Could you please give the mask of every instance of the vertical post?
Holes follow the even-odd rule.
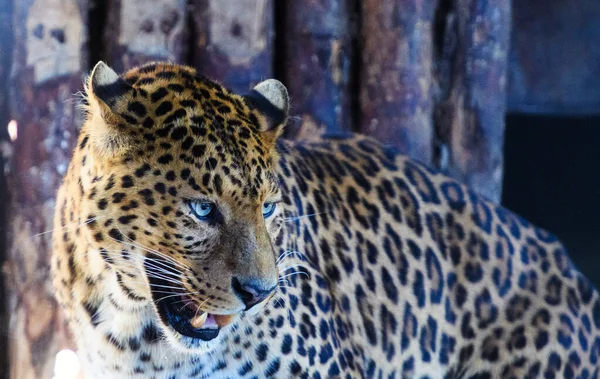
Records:
[[[10,119],[8,112],[8,82],[11,64],[12,52],[12,0],[0,0],[0,36],[2,36],[2,46],[0,49],[0,365],[6,372],[8,369],[8,332],[9,328],[8,315],[6,304],[5,280],[1,269],[5,260],[6,255],[7,213],[8,206],[4,168],[5,162],[4,155],[10,155],[7,129],[7,125]]]
[[[292,99],[292,115],[301,117],[302,123],[293,123],[289,126],[295,129],[287,131],[289,137],[306,138],[320,134],[325,131],[331,132],[350,131],[354,129],[355,117],[359,112],[352,112],[352,93],[357,80],[353,76],[355,72],[354,50],[356,38],[356,2],[352,0],[318,0],[316,1],[289,1],[280,3],[282,8],[278,16],[283,17],[282,35],[277,37],[281,39],[283,58],[279,64]],[[301,125],[301,130],[296,129]]]
[[[193,4],[193,22],[194,44],[192,54],[193,65],[204,75],[220,81],[235,92],[245,93],[257,83],[272,76],[273,22],[273,0],[195,0]]]
[[[432,73],[433,47],[433,39],[432,35],[435,4],[435,0],[364,0],[362,4],[362,40],[360,80],[360,131],[364,134],[372,136],[385,143],[395,145],[406,154],[427,164],[431,163],[433,140],[433,127],[432,118],[433,106],[432,95],[433,77]]]
[[[13,12],[14,52],[9,93],[11,118],[17,122],[18,134],[11,146],[12,154],[8,168],[7,178],[10,206],[9,250],[4,268],[8,292],[10,377],[15,379],[40,378],[51,378],[55,355],[59,349],[72,346],[61,310],[55,301],[49,275],[49,265],[51,250],[51,234],[47,232],[53,228],[53,213],[56,190],[67,167],[77,135],[77,127],[82,121],[82,116],[77,107],[78,99],[73,95],[81,89],[83,76],[88,66],[86,51],[88,0],[13,0]]]
[[[150,61],[159,60],[183,63],[186,51],[185,41],[186,25],[186,0],[107,0],[107,18],[104,36],[104,44],[107,63],[113,67],[117,72],[123,72],[133,67]]]
[[[448,13],[444,16],[446,25],[441,57],[438,67],[448,67],[447,71],[438,73],[442,97],[435,113],[435,120],[440,151],[444,152],[438,163],[441,168],[455,178],[465,183],[477,192],[497,203],[501,200],[503,165],[503,145],[505,122],[507,67],[511,14],[511,2],[502,0],[454,0],[449,2]]]

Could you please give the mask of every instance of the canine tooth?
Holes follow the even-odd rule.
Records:
[[[216,322],[219,327],[223,327],[228,325],[232,323],[236,319],[238,315],[236,314],[232,314],[234,315],[215,315],[213,316]]]
[[[205,323],[207,318],[208,314],[203,312],[203,313],[192,318],[190,322],[192,326],[193,327],[197,329],[201,328]]]

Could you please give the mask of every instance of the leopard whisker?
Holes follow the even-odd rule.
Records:
[[[68,223],[65,225],[59,228],[55,228],[38,233],[27,238],[31,239],[57,231],[65,229],[71,226],[83,226],[103,218],[105,218],[108,216],[98,216],[96,217],[91,218],[84,220],[86,221],[79,221]]]
[[[173,263],[173,265],[180,269],[184,271],[190,269],[184,265],[170,257],[160,252],[150,249],[146,248],[143,246],[133,243],[129,243],[124,241],[120,241],[113,238],[116,241],[139,249],[146,252],[154,254],[162,258],[165,258],[166,261]],[[145,256],[145,259],[150,259],[157,263],[156,259]],[[168,263],[162,262],[163,265],[167,265]]]
[[[168,298],[173,297],[185,295],[184,293],[180,293],[174,294],[171,292],[167,292],[165,291],[160,293],[170,293],[170,295],[169,296],[165,296],[158,299],[157,298],[155,302],[154,300],[154,303],[159,303],[157,302],[163,301]]]
[[[150,283],[150,287],[164,288],[167,289],[181,290],[182,288],[183,287],[170,286],[166,285],[156,284]]]
[[[160,272],[175,275],[181,275],[183,272],[176,270],[171,266],[168,263],[131,251],[103,250],[107,252],[117,253],[114,256],[121,257],[123,252],[125,252],[129,255],[140,258],[144,261],[143,265],[160,271]],[[131,266],[135,266],[137,262],[131,262]],[[125,262],[130,263],[126,259]]]
[[[168,282],[181,285],[181,280],[177,280],[177,279],[159,274],[153,274],[155,273],[151,274],[147,274],[148,278],[153,278]]]
[[[185,304],[179,309],[179,313],[180,312],[186,307],[190,304],[194,305],[193,304],[193,300],[189,299],[185,299],[187,300],[182,300],[178,302],[174,302],[173,304],[176,304],[180,302],[185,302]]]
[[[289,267],[295,267],[299,265],[306,267],[308,269],[306,262],[289,258],[285,260],[278,263],[277,264],[277,268],[279,269],[283,269]]]
[[[181,275],[182,272],[174,271],[167,265],[160,261],[156,261],[139,254],[128,252],[130,254],[135,256],[136,255],[142,258],[147,259],[146,265],[164,275],[171,275],[176,276]],[[122,257],[121,255],[122,251],[114,250],[103,250],[103,254],[104,253],[109,256]],[[129,267],[139,268],[136,266],[137,262],[124,260],[122,263],[131,265]],[[152,274],[147,272],[146,272],[148,274]]]
[[[181,276],[181,273],[176,271],[169,270],[162,266],[156,265],[152,262],[146,262],[146,267],[149,269],[144,270],[148,275],[157,274],[159,274],[168,277],[177,277]]]
[[[293,276],[294,275],[304,275],[308,278],[310,278],[310,276],[307,272],[301,271],[297,271],[285,275],[279,278],[281,279]]]
[[[158,255],[160,257],[164,258],[183,270],[187,270],[189,268],[184,265],[173,258],[165,254],[153,249],[147,247],[135,242],[124,233],[122,231],[116,223],[115,226],[119,231],[123,237],[127,238],[131,243],[127,243],[123,241],[120,241],[110,236],[109,237],[116,241],[140,248],[141,250]]]
[[[292,222],[300,220],[300,219],[312,217],[328,213],[332,213],[329,211],[325,211],[323,212],[313,213],[311,214],[301,215],[289,217],[284,217],[283,220],[285,222]]]
[[[296,252],[295,253],[294,255],[291,255],[285,258],[288,259],[292,259],[292,257],[297,257],[298,260],[304,261],[313,266],[315,266],[314,264],[307,255],[297,250],[292,250]],[[281,265],[282,262],[281,262],[277,265]]]
[[[172,279],[158,275],[150,276],[153,278],[159,279],[165,282],[171,283],[177,285],[181,285],[181,282],[177,280]],[[127,282],[130,283],[144,284],[144,285],[148,283],[148,284],[152,285],[152,283],[149,283],[142,279],[127,279]],[[181,286],[176,288],[181,289]]]
[[[184,308],[186,306],[190,304],[194,304],[194,303],[193,299],[185,299],[181,300],[175,301],[171,304],[178,304],[183,302],[187,302],[186,303],[180,310]],[[192,292],[183,294],[181,294],[189,297],[191,297],[200,293],[198,292]],[[197,312],[201,309],[198,307],[202,306],[207,299],[208,301],[208,298],[201,304],[196,306],[197,308],[195,316],[197,316]]]
[[[293,255],[297,255],[301,260],[302,258],[302,254],[299,252],[295,250],[287,250],[283,252],[276,261],[276,263],[280,263],[281,262],[285,259],[292,256]]]
[[[157,250],[152,249],[132,241],[131,243],[125,243],[125,244],[136,247],[143,251],[156,255],[160,258],[162,258],[166,261],[171,263],[178,268],[185,270],[190,269],[185,265],[171,257]],[[146,259],[151,259],[156,261],[156,259],[151,257],[146,256],[145,255]],[[166,265],[165,261],[162,263]]]
[[[288,273],[292,272],[292,270],[295,272],[301,271],[306,273],[310,272],[310,268],[306,266],[301,264],[295,264],[297,265],[292,265],[284,267],[278,267],[278,273],[281,277],[285,277],[287,272]]]
[[[215,289],[213,289],[208,295],[203,302],[199,305],[198,306],[198,310],[210,299],[212,295],[215,291]]]

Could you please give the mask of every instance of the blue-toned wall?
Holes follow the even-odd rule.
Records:
[[[508,112],[516,112],[546,114],[581,114],[600,113],[600,0],[577,0],[573,1],[555,0],[522,0],[513,2],[513,21],[509,63]]]

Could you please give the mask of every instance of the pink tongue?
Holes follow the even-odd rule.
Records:
[[[213,316],[214,315],[209,314],[202,328],[218,328],[218,326]]]

